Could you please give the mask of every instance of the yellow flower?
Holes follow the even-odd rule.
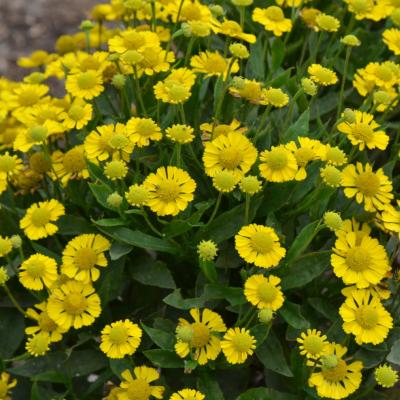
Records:
[[[35,254],[31,256],[21,264],[19,275],[19,279],[22,285],[28,289],[33,290],[42,290],[44,287],[51,288],[58,277],[57,272],[57,263],[53,258],[40,254]]]
[[[125,356],[134,354],[140,343],[142,335],[142,331],[139,326],[126,319],[124,322],[123,320],[114,322],[109,325],[105,326],[101,333],[101,341],[100,348],[109,358],[116,359],[122,358]]]
[[[138,366],[133,369],[133,374],[128,370],[123,371],[121,375],[124,380],[120,386],[125,391],[119,395],[117,400],[148,400],[152,397],[159,399],[163,399],[164,387],[162,386],[152,386],[150,384],[159,378],[159,374],[156,369],[145,366]]]
[[[214,260],[217,255],[218,249],[216,243],[211,240],[202,240],[197,246],[197,253],[199,254],[199,258],[204,261],[210,261]]]
[[[261,176],[268,181],[275,182],[285,182],[295,179],[298,172],[298,165],[295,157],[289,149],[284,145],[280,145],[271,147],[271,150],[265,150],[260,155],[260,162],[259,168]]]
[[[33,52],[32,52],[29,57],[20,57],[17,61],[17,63],[20,67],[25,68],[37,68],[47,64],[47,63],[51,61],[52,57],[50,54],[43,50],[37,50]]]
[[[87,125],[92,118],[93,112],[93,108],[91,104],[87,103],[81,99],[77,98],[69,105],[68,109],[60,114],[61,121],[64,128],[69,130],[74,129],[81,129]]]
[[[290,19],[286,18],[281,8],[276,6],[271,6],[263,9],[258,7],[256,7],[253,11],[252,17],[253,21],[257,22],[263,25],[265,30],[273,32],[274,35],[279,37],[285,32],[291,31],[292,27],[292,23]]]
[[[249,175],[242,178],[239,184],[240,190],[247,195],[252,196],[257,193],[261,191],[262,187],[262,184],[260,180],[255,176],[253,176]]]
[[[350,34],[345,36],[339,41],[342,43],[346,45],[347,46],[353,47],[357,47],[361,45],[361,41],[354,35]]]
[[[250,334],[250,331],[244,328],[239,328],[235,327],[228,330],[225,334],[221,343],[221,347],[224,354],[229,364],[241,364],[245,362],[247,358],[253,354],[256,347],[256,341],[254,337]]]
[[[379,244],[378,240],[365,235],[361,240],[357,240],[355,232],[345,233],[338,232],[338,238],[333,249],[333,253],[331,257],[331,262],[335,274],[347,285],[355,284],[359,288],[366,288],[372,285],[376,285],[386,276],[387,272],[391,269],[388,258],[384,247]]]
[[[122,179],[126,176],[128,172],[128,168],[125,162],[121,160],[113,160],[108,162],[107,162],[104,167],[104,173],[107,178],[113,181],[115,180]]]
[[[380,216],[380,221],[383,225],[384,228],[392,232],[400,233],[400,211],[390,205],[387,205],[382,212]]]
[[[389,388],[394,387],[398,380],[398,373],[390,366],[386,364],[387,365],[381,365],[375,369],[374,374],[375,379],[377,383],[381,386],[385,388]]]
[[[244,294],[247,300],[253,305],[260,309],[268,308],[275,311],[282,307],[284,300],[283,294],[279,285],[281,281],[281,279],[273,275],[266,277],[259,274],[249,276],[244,285]]]
[[[26,108],[31,107],[45,101],[49,98],[44,96],[49,92],[49,86],[42,84],[32,84],[24,83],[22,84],[18,84],[12,91],[7,99],[7,104],[10,109],[15,109],[23,112]]]
[[[68,93],[75,97],[83,99],[90,100],[100,95],[104,91],[103,80],[102,74],[98,71],[90,70],[83,72],[79,70],[73,70],[67,77],[65,87]]]
[[[187,125],[177,124],[175,124],[170,127],[166,129],[166,136],[171,140],[178,143],[182,144],[186,144],[192,142],[195,136],[193,135],[194,130],[191,126]]]
[[[101,312],[100,299],[91,285],[71,280],[54,289],[49,297],[47,311],[50,318],[63,328],[67,330],[72,327],[78,329],[82,327],[91,325]]]
[[[222,22],[215,20],[212,21],[213,25],[213,31],[218,34],[225,35],[232,38],[245,41],[246,42],[252,44],[256,42],[256,36],[253,34],[245,33],[242,29],[239,23],[236,22],[236,21],[224,19]]]
[[[379,298],[371,293],[368,289],[356,290],[351,292],[339,309],[339,313],[343,320],[343,331],[348,334],[353,334],[358,345],[365,343],[371,343],[374,345],[381,343],[386,339],[389,331],[393,326],[393,320],[390,314],[383,306]]]
[[[396,28],[392,28],[390,29],[386,29],[383,33],[383,41],[388,47],[395,55],[400,55],[400,30]]]
[[[160,46],[160,41],[157,34],[153,32],[149,31],[138,31],[134,29],[127,29],[114,36],[108,41],[109,47],[109,51],[118,53],[122,54],[130,50],[140,51],[149,47],[152,48]]]
[[[34,145],[42,145],[47,142],[48,138],[51,134],[48,129],[44,126],[40,125],[34,125],[27,128],[19,130],[19,131],[14,141],[13,145],[14,149],[25,153],[29,151]]]
[[[241,229],[235,237],[235,247],[241,257],[247,262],[263,268],[268,268],[276,266],[285,255],[287,250],[280,246],[279,238],[276,233],[272,228],[266,226],[254,224],[250,224],[241,228]]]
[[[10,155],[8,151],[1,155],[0,156],[0,180],[7,180],[18,174],[23,168],[22,160],[18,157],[14,155]]]
[[[351,123],[345,122],[340,123],[337,127],[338,130],[346,135],[350,141],[354,146],[358,146],[361,151],[366,147],[369,149],[377,148],[381,150],[385,150],[389,142],[389,138],[383,130],[379,130],[379,126],[375,121],[373,115],[365,112],[355,111],[355,121]]]
[[[179,391],[174,393],[173,393],[169,399],[170,400],[204,400],[206,396],[199,391],[192,389],[183,389]]]
[[[13,247],[10,238],[0,236],[0,257],[4,257],[5,256],[11,252]]]
[[[264,98],[267,103],[267,105],[270,105],[277,108],[281,108],[285,106],[289,103],[289,96],[280,89],[278,88],[268,88],[267,90],[266,88],[263,94]]]
[[[50,347],[50,338],[48,334],[46,333],[40,332],[36,334],[35,334],[28,338],[26,345],[26,349],[29,353],[35,357],[43,356],[45,354],[49,351]]]
[[[97,267],[105,267],[109,264],[104,254],[104,253],[110,249],[110,243],[106,238],[99,234],[84,234],[77,236],[68,242],[62,254],[62,263],[61,272],[70,278],[86,283],[92,281],[97,281],[100,275],[100,271]]]
[[[338,31],[340,27],[340,23],[338,19],[330,15],[324,14],[325,13],[321,13],[319,14],[318,14],[315,20],[317,26],[321,31],[334,32]]]
[[[9,276],[6,268],[2,266],[1,268],[0,266],[0,287],[5,285],[7,281],[8,281],[10,277]]]
[[[333,85],[337,83],[338,82],[338,78],[335,72],[327,68],[326,68],[319,64],[313,64],[307,68],[309,69],[307,70],[309,74],[311,79],[316,83],[325,86]]]
[[[266,105],[270,104],[266,98],[266,90],[261,83],[254,80],[245,79],[240,77],[234,77],[229,88],[229,93],[235,97],[242,98],[248,100],[251,104]]]
[[[154,141],[158,141],[162,139],[162,135],[160,127],[150,118],[131,118],[126,125],[126,129],[129,135],[130,141],[139,147],[149,146],[150,140]]]
[[[10,380],[10,376],[7,372],[2,372],[0,376],[0,399],[3,400],[12,400],[11,396],[10,395],[11,393],[11,389],[15,387],[17,383],[17,380],[15,379]]]
[[[128,192],[125,193],[125,197],[129,204],[136,207],[140,207],[147,204],[147,202],[149,198],[149,190],[143,185],[133,184],[135,185],[131,185],[128,189]]]
[[[355,197],[358,204],[364,204],[364,210],[371,212],[378,210],[383,210],[393,197],[392,190],[392,185],[389,179],[387,178],[382,169],[378,169],[375,173],[372,169],[371,165],[367,164],[364,167],[361,163],[357,162],[356,166],[352,165],[348,165],[343,171],[343,181],[342,185],[345,189],[344,190],[346,197],[350,198]]]
[[[233,56],[239,59],[247,59],[250,55],[250,54],[247,48],[243,44],[239,43],[234,43],[229,46],[229,50]]]
[[[228,170],[223,170],[216,172],[212,179],[213,185],[219,192],[224,193],[228,193],[233,191],[238,183],[240,179],[237,174],[235,174],[232,172]]]
[[[338,169],[332,165],[326,165],[326,166],[320,169],[320,174],[325,184],[331,187],[336,188],[341,186],[343,179],[342,172]]]
[[[138,64],[138,72],[139,74],[143,72],[147,75],[151,76],[155,73],[164,72],[168,71],[170,68],[170,63],[173,63],[175,60],[175,54],[171,51],[167,52],[160,47],[147,47],[139,52],[143,58]]]
[[[218,356],[221,350],[220,340],[217,333],[226,332],[226,327],[220,315],[208,309],[201,311],[198,309],[191,309],[190,314],[195,321],[191,323],[182,318],[179,319],[179,323],[177,329],[177,342],[175,345],[175,350],[179,357],[186,358],[192,350],[192,357],[201,365],[205,365],[210,360],[215,360]],[[183,328],[187,328],[187,335],[179,335],[179,331]]]
[[[28,335],[32,335],[40,333],[44,333],[48,335],[50,342],[56,342],[61,341],[62,335],[66,330],[62,328],[51,319],[48,314],[47,309],[47,304],[45,301],[34,306],[36,308],[28,308],[26,311],[26,315],[32,320],[36,321],[37,325],[27,327],[24,332]]]
[[[315,360],[319,359],[324,352],[328,345],[327,336],[322,334],[319,330],[313,329],[307,329],[307,331],[301,333],[300,337],[297,338],[297,342],[299,343],[300,354],[306,356],[308,359]]]
[[[375,5],[375,1],[373,0],[345,0],[345,1],[348,5],[348,10],[353,13],[355,14],[357,20],[367,19],[371,19],[374,9]]]
[[[147,176],[143,184],[149,193],[149,198],[146,204],[149,206],[152,211],[161,216],[171,215],[173,216],[184,210],[194,197],[194,192],[196,188],[196,184],[186,171],[176,167],[168,166],[168,167],[159,167],[156,172]]]
[[[358,361],[350,363],[344,360],[343,357],[347,351],[347,348],[335,343],[329,343],[324,353],[331,361],[328,365],[320,364],[317,365],[317,370],[310,375],[308,382],[309,386],[317,388],[316,389],[318,396],[325,398],[338,399],[343,399],[347,397],[358,389],[361,383],[362,377],[361,371],[363,367],[362,362]]]
[[[190,64],[194,72],[202,73],[206,74],[206,77],[217,76],[221,76],[224,78],[226,78],[229,69],[229,65],[231,64],[230,73],[235,73],[239,70],[239,66],[236,60],[232,63],[232,59],[227,59],[221,55],[218,51],[212,52],[207,50],[204,52],[202,52],[196,55],[191,58]]]
[[[342,229],[343,225],[343,221],[339,213],[334,212],[330,211],[328,211],[324,213],[323,218],[324,223],[331,231],[335,232]]]
[[[58,218],[66,213],[63,205],[55,199],[48,200],[33,204],[26,212],[25,216],[20,221],[20,228],[24,230],[25,235],[32,240],[38,240],[53,235],[58,231],[58,227],[54,224],[58,219]]]

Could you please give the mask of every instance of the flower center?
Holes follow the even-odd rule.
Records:
[[[352,133],[355,138],[364,141],[364,142],[368,142],[372,140],[374,135],[374,131],[373,130],[368,124],[364,123],[358,123],[353,126]]]
[[[341,359],[339,359],[337,363],[337,366],[333,368],[328,368],[322,369],[321,373],[326,380],[333,382],[339,382],[341,381],[346,377],[347,373],[347,365],[345,361]]]
[[[69,172],[73,173],[77,173],[81,171],[86,168],[86,163],[83,152],[77,149],[72,149],[70,150],[64,154],[63,161],[63,165],[65,169]]]
[[[351,5],[356,13],[364,13],[368,11],[370,9],[371,1],[365,0],[353,0],[352,2],[351,0]]]
[[[42,312],[39,317],[38,320],[38,324],[41,330],[42,331],[47,332],[51,332],[55,330],[56,330],[57,326],[55,322],[51,319],[49,317],[47,313],[46,312]]]
[[[390,68],[387,66],[381,65],[383,66],[379,66],[376,70],[376,76],[383,81],[388,82],[392,80],[393,74]]]
[[[115,149],[122,149],[128,144],[129,140],[126,136],[120,133],[113,135],[109,140],[109,142],[108,142],[111,147]]]
[[[259,232],[254,233],[250,239],[251,244],[254,250],[259,253],[267,253],[271,251],[274,243],[274,241],[270,234],[263,232],[259,231]]]
[[[95,251],[91,248],[80,248],[76,253],[74,257],[74,260],[77,266],[81,269],[87,270],[91,269],[96,265],[97,259],[97,255]]]
[[[168,82],[167,85],[168,93],[170,98],[175,101],[181,101],[185,100],[188,96],[189,92],[188,88],[184,85],[177,82]]]
[[[225,60],[220,56],[215,56],[215,55],[208,58],[205,63],[205,70],[210,72],[223,74],[226,69],[227,69],[227,65]]]
[[[79,315],[83,313],[86,309],[87,307],[87,300],[85,296],[78,292],[72,292],[68,294],[67,294],[64,300],[64,307],[67,313],[73,315]]]
[[[80,120],[84,117],[85,112],[83,107],[75,105],[71,106],[68,112],[69,117],[76,122]]]
[[[269,19],[275,22],[279,22],[283,20],[284,19],[284,15],[282,9],[276,6],[269,6],[265,13],[268,19]]]
[[[96,84],[96,76],[94,72],[92,71],[86,71],[88,72],[83,72],[77,79],[77,83],[80,89],[92,89]]]
[[[33,224],[37,227],[43,226],[47,224],[50,220],[51,215],[50,211],[44,208],[39,207],[32,212],[31,219]]]
[[[151,387],[148,382],[147,382],[143,379],[138,378],[140,379],[136,379],[129,383],[129,385],[127,389],[127,392],[129,400],[147,400],[150,398],[152,390]]]
[[[320,68],[316,73],[316,75],[320,81],[326,83],[331,81],[332,79],[332,72],[325,68]]]
[[[314,335],[309,335],[304,339],[303,344],[305,350],[309,353],[313,355],[316,355],[322,352],[324,346],[324,342],[322,338],[318,336]]]
[[[139,48],[145,44],[145,39],[143,36],[136,32],[128,32],[124,37],[123,43],[126,48],[130,50],[135,50]]]
[[[246,333],[242,332],[240,332],[235,335],[232,339],[232,344],[238,352],[248,352],[251,348],[253,343],[252,340],[251,336]]]
[[[346,264],[353,270],[359,272],[369,268],[370,264],[370,255],[367,249],[359,247],[355,247],[350,249],[349,250],[346,257]]]
[[[276,299],[277,293],[278,292],[276,287],[272,284],[268,282],[263,282],[258,286],[257,291],[257,293],[259,297],[262,301],[266,303],[270,303]]]
[[[11,156],[7,154],[0,156],[0,171],[3,172],[7,173],[12,171],[16,166],[16,162],[14,158]]]
[[[219,157],[220,162],[221,164],[224,168],[232,170],[236,168],[241,164],[243,157],[241,150],[232,147],[221,150]]]
[[[202,323],[198,322],[196,322],[191,324],[191,326],[193,330],[193,334],[191,342],[191,345],[196,348],[201,348],[207,345],[209,341],[210,337],[210,331],[208,327]]]
[[[51,160],[42,152],[36,152],[30,157],[29,162],[30,167],[36,172],[41,174],[47,172],[51,170]]]
[[[136,127],[135,132],[139,134],[141,136],[150,136],[155,133],[155,125],[153,121],[148,119],[143,119],[145,120],[140,120]]]
[[[38,101],[40,97],[36,92],[35,90],[31,89],[27,89],[23,91],[18,95],[18,101],[21,106],[25,106],[25,107],[33,105]]]
[[[38,261],[32,261],[26,266],[26,270],[29,275],[34,278],[39,278],[43,277],[44,274],[46,269],[44,264],[42,262]]]
[[[43,142],[47,137],[48,131],[46,127],[38,125],[39,126],[36,126],[29,128],[28,133],[28,138],[33,142]]]
[[[314,158],[314,152],[308,148],[299,148],[295,153],[295,157],[297,162],[299,166],[305,166],[308,162]]]
[[[176,200],[180,193],[180,186],[175,182],[167,180],[168,181],[162,182],[158,185],[157,194],[163,202],[171,202]]]
[[[115,344],[119,345],[124,343],[127,342],[128,337],[128,333],[126,328],[122,326],[116,326],[112,327],[110,332],[109,335],[109,340],[114,344]]]
[[[356,185],[363,194],[367,196],[375,196],[379,191],[380,185],[380,181],[378,176],[372,172],[361,172],[356,179]]]
[[[288,159],[287,155],[285,151],[280,149],[273,149],[268,155],[268,157],[266,161],[268,166],[273,170],[281,170],[286,167],[288,163]]]
[[[374,328],[377,324],[379,319],[379,316],[377,311],[373,306],[369,305],[362,305],[356,312],[356,319],[358,323],[362,328],[366,329],[370,329]]]
[[[345,161],[345,157],[343,153],[339,148],[335,147],[331,147],[327,150],[326,155],[326,160],[339,165],[344,163]]]

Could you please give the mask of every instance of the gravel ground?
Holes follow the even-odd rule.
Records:
[[[88,10],[99,1],[91,0],[0,0],[0,74],[12,79],[20,78],[23,72],[15,63],[17,59],[21,56],[29,55],[33,50],[42,49],[52,52],[55,40],[60,34],[74,33],[81,21],[87,17]]]

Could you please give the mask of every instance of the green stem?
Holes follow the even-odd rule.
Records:
[[[339,100],[337,112],[337,118],[335,119],[339,119],[341,113],[343,108],[344,92],[347,74],[350,57],[352,48],[349,45],[346,50],[346,52],[344,68],[341,85],[339,97]]]
[[[245,199],[245,216],[244,221],[245,225],[248,225],[249,223],[249,213],[250,209],[251,199],[250,195],[246,194]]]
[[[213,221],[219,209],[221,202],[222,196],[222,192],[219,192],[215,205],[213,212],[211,216],[206,225],[207,227]]]
[[[143,207],[142,208],[142,214],[147,224],[152,231],[156,234],[161,237],[164,237],[164,235],[156,228],[154,226],[151,222],[149,218],[148,217],[147,213]]]
[[[4,289],[11,301],[18,311],[25,317],[26,317],[26,313],[25,312],[16,299],[11,292],[6,284],[3,285]]]
[[[173,40],[173,35],[176,31],[178,26],[183,4],[185,0],[181,0],[179,6],[175,23],[172,31],[171,32],[170,40],[169,40],[167,45],[166,47],[165,60],[167,57],[168,53],[171,48]]]
[[[151,10],[152,14],[151,25],[151,29],[154,33],[156,30],[156,7],[155,0],[152,0],[151,3]]]
[[[239,7],[240,21],[240,25],[242,30],[244,30],[245,16],[245,7],[241,6]]]
[[[143,99],[142,95],[139,81],[137,72],[137,68],[135,64],[134,69],[134,76],[136,88],[136,91],[135,95],[139,103],[143,113],[146,118],[147,116],[147,114]]]
[[[258,137],[261,133],[264,125],[271,111],[272,107],[269,105],[268,105],[265,110],[262,116],[257,129],[254,136],[254,142],[256,142],[258,138]]]
[[[188,66],[192,51],[194,43],[196,38],[193,36],[191,36],[188,45],[188,49],[187,47],[184,63],[185,66]]]

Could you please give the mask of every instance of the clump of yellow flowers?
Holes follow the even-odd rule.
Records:
[[[17,61],[24,72],[20,82],[0,76],[0,400],[23,399],[141,400],[366,399],[395,398],[400,365],[400,202],[399,191],[400,111],[400,1],[390,0],[345,0],[337,3],[308,0],[223,0],[214,3],[202,0],[109,0],[93,6],[75,33],[59,36],[52,51],[34,50]]]

